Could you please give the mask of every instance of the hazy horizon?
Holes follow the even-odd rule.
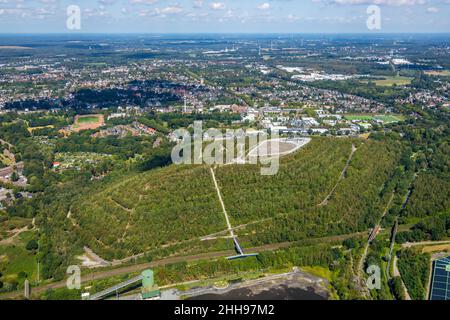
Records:
[[[172,34],[189,33],[229,33],[386,33],[450,33],[450,0],[306,0],[302,1],[252,0],[243,1],[233,0],[102,0],[93,1],[81,0],[76,1],[60,0],[1,0],[0,5],[0,29],[2,33],[15,34],[46,33],[140,33]],[[80,21],[77,28],[71,29],[67,27],[68,9],[72,5],[77,5]],[[367,21],[373,13],[373,5],[377,5],[379,16],[379,26],[371,30],[367,25]]]

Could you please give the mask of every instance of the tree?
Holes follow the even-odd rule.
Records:
[[[38,241],[32,240],[30,240],[26,245],[26,249],[30,251],[35,250],[37,250],[39,246],[37,242]]]
[[[14,182],[18,181],[20,177],[19,176],[16,171],[14,171],[11,176],[11,180]]]
[[[405,300],[405,295],[403,287],[401,282],[401,278],[398,276],[396,277],[394,277],[391,281],[391,285],[392,291],[394,295],[397,300]]]

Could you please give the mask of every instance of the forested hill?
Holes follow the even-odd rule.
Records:
[[[45,267],[44,272],[47,277],[63,274],[65,264],[75,261],[75,256],[82,253],[83,246],[87,246],[104,259],[111,260],[120,259],[144,252],[158,258],[175,254],[185,254],[232,248],[230,240],[219,237],[210,241],[200,241],[202,237],[226,230],[226,224],[208,166],[171,166],[138,173],[126,173],[86,187],[76,195],[70,187],[71,197],[59,196],[48,204],[41,220],[43,233],[41,240]],[[402,148],[399,143],[343,138],[314,138],[312,142],[299,151],[282,159],[279,173],[274,176],[260,176],[258,167],[251,165],[238,165],[216,168],[218,182],[233,226],[243,226],[235,232],[245,244],[273,243],[342,234],[366,230],[373,225],[381,215],[389,195],[382,192],[386,182],[398,164]]]

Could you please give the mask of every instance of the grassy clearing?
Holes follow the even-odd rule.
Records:
[[[23,275],[24,272],[30,281],[35,281],[37,278],[37,264],[36,253],[31,251],[26,250],[25,246],[29,240],[35,238],[35,231],[29,231],[21,233],[15,240],[14,244],[8,245],[0,246],[0,272],[5,275],[2,279],[3,282],[12,282],[16,281],[21,285],[25,279]]]
[[[28,127],[27,129],[29,133],[31,133],[36,130],[47,128],[54,128],[54,125],[48,125],[46,126],[42,126],[32,127]]]
[[[437,252],[435,251],[444,252],[450,252],[450,243],[448,244],[443,244],[428,246],[424,246],[421,252],[424,253]]]
[[[9,166],[15,163],[14,162],[11,158],[10,158],[6,156],[2,153],[0,153],[0,163],[3,163],[5,167],[6,166]]]
[[[80,117],[78,118],[76,123],[79,124],[94,124],[99,122],[100,121],[99,116],[87,116],[85,117]]]
[[[327,268],[320,266],[305,266],[301,268],[304,271],[313,275],[326,279],[331,282],[333,278],[334,275],[336,275],[336,272],[333,272],[331,271]]]
[[[370,121],[374,119],[374,117],[370,115],[346,115],[345,118],[346,119],[351,121],[354,120],[366,121]]]
[[[389,87],[394,85],[401,86],[409,85],[413,79],[412,77],[394,76],[390,76],[392,77],[384,77],[380,79],[372,80],[370,80],[370,82],[376,83],[375,84],[375,85],[380,86],[384,86]],[[360,81],[363,83],[369,83],[369,81],[369,80],[365,80]]]
[[[392,123],[396,122],[403,121],[404,117],[400,115],[394,115],[390,114],[386,115],[367,115],[363,114],[357,115],[359,114],[355,114],[351,115],[347,115],[346,114],[345,119],[351,121],[357,120],[355,121],[373,121],[378,120],[376,121],[381,121],[384,123]]]
[[[404,119],[404,117],[397,115],[377,115],[376,117],[375,115],[375,120],[379,120],[383,122],[384,123],[393,123],[401,121],[405,120]]]

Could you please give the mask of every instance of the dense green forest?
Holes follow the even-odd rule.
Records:
[[[214,169],[231,222],[244,248],[289,241],[310,249],[281,250],[275,254],[265,252],[256,262],[240,263],[238,268],[249,270],[260,267],[279,268],[295,265],[319,265],[330,270],[332,284],[341,299],[360,298],[361,294],[352,279],[362,247],[362,243],[347,240],[341,250],[332,250],[322,243],[341,237],[359,236],[375,225],[393,194],[393,200],[382,222],[383,227],[391,228],[397,216],[401,224],[413,222],[410,229],[398,233],[397,242],[446,239],[449,235],[448,200],[449,187],[447,130],[443,114],[413,109],[423,117],[390,126],[388,130],[372,133],[369,139],[318,137],[296,153],[282,158],[279,173],[274,176],[261,176],[259,165],[219,166]],[[174,255],[193,254],[216,250],[233,249],[230,239],[199,240],[203,236],[226,230],[226,224],[208,166],[170,166],[171,144],[164,140],[160,148],[152,148],[156,137],[93,138],[90,131],[74,134],[68,138],[51,137],[43,142],[27,131],[30,124],[63,126],[66,120],[45,119],[40,121],[30,116],[26,121],[7,121],[1,124],[0,138],[15,144],[10,148],[25,165],[24,173],[31,183],[26,189],[37,195],[32,199],[19,199],[5,212],[11,217],[35,218],[39,229],[39,259],[42,263],[41,276],[46,279],[62,279],[68,264],[79,263],[77,257],[86,245],[107,261],[147,252],[143,259],[158,259]],[[58,173],[51,169],[56,152],[61,153],[91,152],[113,156],[110,164],[89,165],[81,170],[73,169]],[[161,282],[210,274],[218,276],[236,270],[234,265],[216,266],[205,262],[199,270],[186,270],[177,266],[160,270]],[[147,114],[140,118],[141,122],[162,132],[186,125],[181,114],[167,115]],[[404,282],[416,297],[421,297],[425,280],[418,283],[408,279],[408,275],[416,271],[407,268],[410,263],[425,263],[426,256],[418,258],[402,251],[399,264]],[[384,265],[388,241],[377,241],[370,247],[366,262]],[[213,126],[217,122],[230,124],[235,116],[225,114],[203,117],[192,113],[188,121],[201,119]],[[371,296],[375,299],[391,299],[383,269],[383,290]],[[390,286],[395,297],[401,296],[397,279],[393,279]],[[324,253],[315,255],[312,248],[322,248]],[[351,158],[352,144],[356,149]]]
[[[422,300],[426,299],[426,288],[429,280],[430,262],[430,258],[429,254],[423,254],[416,252],[411,249],[406,249],[399,252],[398,267],[402,278],[407,288],[408,292],[412,299],[417,300]]]
[[[271,222],[254,224],[237,233],[244,241],[255,245],[350,233],[365,230],[380,216],[386,197],[380,196],[379,191],[390,174],[398,157],[398,147],[389,143],[331,138],[318,138],[297,153],[282,160],[280,174],[272,177],[264,177],[256,174],[258,166],[235,166],[236,174],[226,178],[227,166],[217,169],[219,182],[233,225],[258,221],[265,218],[273,218]],[[112,175],[88,187],[76,187],[80,191],[66,202],[62,191],[61,202],[53,199],[45,214],[43,242],[52,249],[46,252],[59,252],[51,259],[68,261],[86,245],[102,257],[109,260],[123,258],[131,255],[166,247],[165,254],[172,254],[182,249],[178,244],[184,241],[198,241],[199,237],[225,230],[226,224],[208,167],[202,166],[171,166],[139,173],[128,173]],[[340,181],[328,204],[324,206],[317,206],[337,182],[351,151],[352,143],[358,146],[344,179]],[[209,243],[202,243],[196,250],[207,250]],[[261,192],[255,201],[249,195],[255,196],[256,185]],[[49,271],[53,268],[59,269],[58,262],[52,262]],[[270,200],[273,194],[279,194],[278,201]],[[75,186],[68,184],[67,189],[72,193]],[[238,212],[246,213],[239,217]]]
[[[255,201],[255,206],[252,211],[254,215],[253,221],[262,219],[261,223],[251,224],[245,227],[244,238],[255,244],[297,240],[312,237],[323,237],[331,235],[347,234],[365,230],[374,226],[375,222],[379,219],[388,200],[389,195],[381,192],[387,179],[391,175],[399,155],[399,148],[393,144],[370,141],[360,142],[346,173],[346,178],[341,180],[326,205],[319,205],[336,182],[345,165],[345,158],[349,157],[351,141],[343,141],[342,146],[345,153],[341,153],[340,167],[327,166],[323,167],[318,159],[304,165],[317,168],[297,174],[301,176],[313,173],[315,176],[309,176],[305,186],[305,181],[297,180],[294,176],[292,181],[286,180],[286,185],[291,187],[278,195],[279,199],[290,198],[293,205],[289,207],[281,201],[271,203],[271,196],[266,197],[268,210],[276,219],[264,220],[264,206],[258,207]],[[322,176],[327,174],[327,169],[334,170],[334,176],[330,177],[331,181],[324,180]],[[235,191],[236,197],[247,190],[242,186]],[[226,202],[227,206],[240,206],[242,202]],[[319,157],[326,159],[325,155],[330,156],[333,152],[329,151],[321,153]],[[337,146],[336,140],[329,140],[333,146]],[[300,187],[292,187],[294,183],[299,183]],[[318,140],[318,145],[328,140]],[[309,185],[316,187],[309,190]],[[247,201],[243,205],[248,206]],[[309,150],[305,149],[306,155]],[[235,213],[230,211],[231,216]],[[297,200],[299,204],[295,207]]]

